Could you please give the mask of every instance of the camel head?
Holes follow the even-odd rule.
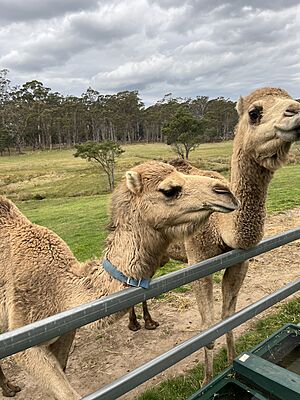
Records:
[[[284,90],[277,88],[263,88],[254,91],[245,98],[241,97],[238,101],[236,106],[239,116],[239,122],[236,129],[235,140],[238,144],[238,148],[246,153],[260,165],[265,168],[271,171],[277,170],[288,159],[288,152],[292,143],[300,139],[300,103],[296,101]]]
[[[231,212],[238,208],[239,202],[232,194],[227,184],[220,180],[205,176],[185,175],[166,163],[152,161],[137,166],[126,172],[125,179],[115,191],[112,197],[111,207],[112,220],[120,226],[130,219],[132,225],[137,223],[137,227],[144,225],[161,232],[172,238],[194,232],[203,221],[207,219],[212,212],[217,211],[224,213]]]

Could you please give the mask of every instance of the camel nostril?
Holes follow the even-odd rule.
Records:
[[[288,117],[292,117],[296,115],[300,112],[300,110],[292,109],[288,109],[284,112],[284,116]]]
[[[231,194],[231,193],[228,187],[220,184],[216,184],[218,185],[215,185],[212,189],[215,193],[222,194]]]

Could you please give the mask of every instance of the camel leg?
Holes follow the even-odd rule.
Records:
[[[248,262],[249,261],[232,266],[226,270],[223,277],[222,284],[223,303],[222,312],[222,320],[230,316],[235,313],[238,295],[246,275],[248,267]],[[231,365],[235,356],[235,351],[234,336],[232,330],[226,334],[227,350],[227,355],[228,361]]]
[[[142,304],[143,308],[143,316],[145,323],[145,328],[149,330],[153,330],[157,328],[159,325],[159,323],[158,322],[153,320],[150,314],[147,306],[147,302],[145,300]]]
[[[62,336],[55,342],[49,346],[49,349],[54,356],[55,356],[59,363],[63,371],[65,371],[71,347],[75,337],[76,331],[71,331]]]
[[[18,391],[19,392],[21,389],[21,388],[15,385],[11,384],[5,376],[1,367],[0,365],[0,387],[2,388],[2,392],[4,397],[14,397]]]
[[[141,329],[141,326],[137,319],[135,312],[134,306],[130,308],[129,313],[129,321],[128,328],[133,331],[137,331],[137,330]]]
[[[194,282],[193,286],[200,315],[201,315],[203,330],[204,330],[213,325],[214,321],[214,313],[213,290],[213,279],[212,275],[201,279],[201,280]],[[214,344],[212,341],[208,346],[204,348],[205,354],[205,365],[204,378],[203,385],[207,384],[213,377],[213,350]]]
[[[38,384],[48,393],[52,394],[56,400],[78,400],[82,398],[71,386],[67,379],[65,374],[61,368],[59,363],[50,351],[44,346],[38,346],[36,347],[30,348],[22,352],[15,355],[16,362],[27,370],[29,374],[33,376]]]

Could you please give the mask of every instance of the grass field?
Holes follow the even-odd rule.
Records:
[[[27,200],[39,198],[57,198],[87,196],[107,193],[107,183],[105,175],[95,166],[82,159],[73,157],[74,150],[53,150],[49,151],[29,152],[20,156],[0,157],[0,190],[14,200]],[[137,144],[124,146],[125,151],[118,160],[116,169],[117,181],[125,170],[146,160],[153,159],[161,160],[175,158],[170,146],[163,144]],[[192,154],[191,160],[204,167],[221,171],[228,170],[228,164],[231,148],[231,141],[214,145],[203,145]]]
[[[109,196],[106,191],[107,187],[105,175],[99,171],[97,167],[84,160],[73,157],[74,150],[52,150],[54,151],[30,152],[20,156],[0,157],[0,191],[16,202],[21,209],[32,221],[51,228],[67,242],[77,257],[82,260],[95,256],[99,256],[102,251],[106,234],[104,229],[107,221],[107,211]],[[270,188],[267,205],[269,213],[294,207],[300,204],[300,164],[291,163],[280,170],[276,173]],[[170,147],[164,144],[138,144],[124,146],[125,151],[117,162],[117,181],[121,177],[125,170],[139,163],[151,158],[163,160],[175,157]],[[214,144],[203,144],[191,154],[191,161],[202,168],[218,170],[228,176],[228,168],[232,145],[232,141]],[[299,152],[295,147],[294,154]]]

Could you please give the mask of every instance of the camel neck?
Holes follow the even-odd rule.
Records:
[[[159,232],[141,223],[138,226],[138,230],[131,225],[117,227],[109,236],[107,240],[107,247],[103,256],[107,259],[120,271],[125,275],[136,279],[151,278],[160,264],[160,258],[169,243],[168,239]]]
[[[237,157],[233,153],[231,164],[231,173],[230,184],[231,188],[243,203],[255,210],[257,202],[265,204],[269,184],[273,176],[273,172],[270,171],[256,163],[254,159],[244,154],[239,153]],[[239,212],[243,213],[243,207],[241,207]]]
[[[233,213],[221,216],[220,220],[222,221],[220,232],[226,244],[233,248],[246,248],[256,245],[261,239],[263,235],[264,222],[266,214],[266,200],[269,184],[272,178],[273,173],[257,164],[252,158],[240,151],[236,153],[234,150],[231,163],[231,188],[233,192],[241,202],[240,208]]]
[[[122,223],[113,230],[108,236],[106,249],[103,255],[103,259],[107,259],[119,271],[128,277],[138,280],[152,278],[157,268],[161,266],[161,260],[170,241],[164,237],[161,233],[141,224],[138,225],[138,230],[130,223]],[[103,268],[103,260],[99,259],[95,259],[82,263],[76,263],[73,271],[72,280],[77,283],[70,286],[72,294],[68,299],[67,307],[72,307],[121,290],[125,287],[124,283],[114,277]]]

